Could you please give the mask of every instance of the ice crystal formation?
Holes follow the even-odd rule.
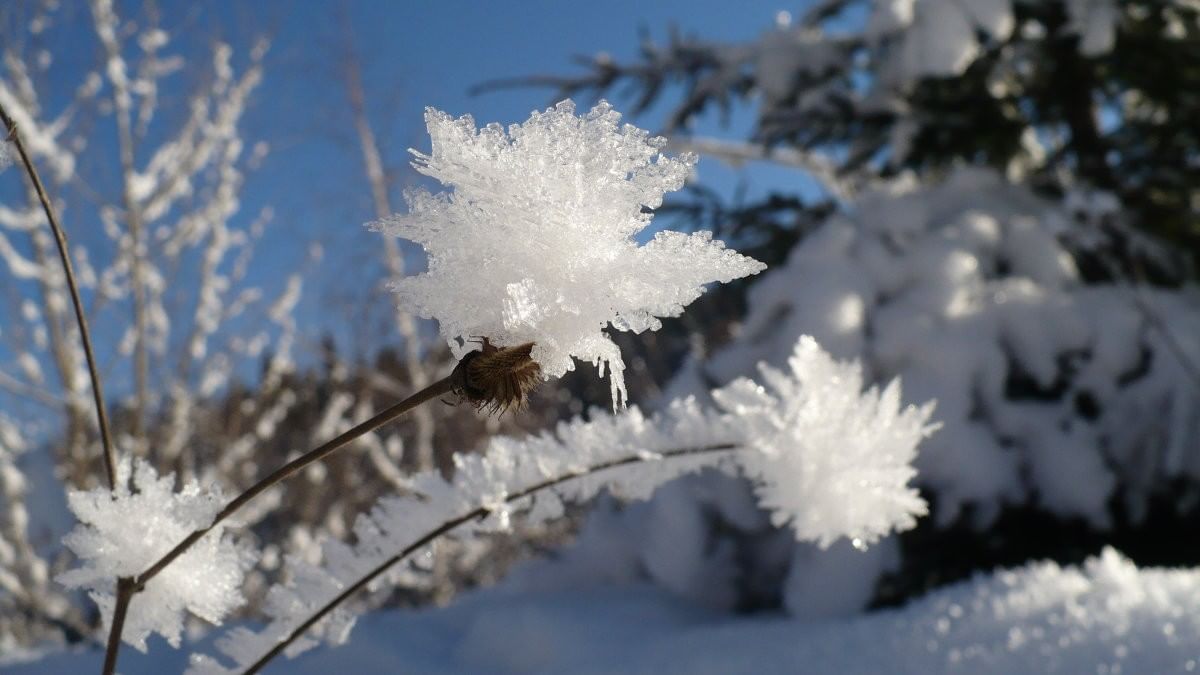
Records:
[[[547,378],[560,376],[574,367],[573,359],[593,362],[602,376],[607,367],[615,408],[625,400],[622,357],[604,329],[639,331],[658,329],[661,317],[677,316],[713,282],[726,282],[762,271],[764,265],[728,249],[707,232],[688,234],[662,230],[643,245],[637,238],[648,226],[665,193],[681,188],[695,160],[694,156],[667,157],[659,152],[666,142],[630,125],[620,125],[620,115],[604,101],[580,118],[569,100],[506,129],[495,123],[478,130],[471,116],[456,118],[430,108],[425,116],[433,147],[429,155],[414,151],[416,169],[452,189],[435,195],[419,189],[406,194],[410,212],[374,224],[380,230],[419,243],[428,253],[428,272],[396,281],[393,286],[405,308],[439,321],[442,333],[460,358],[469,348],[470,339],[483,336],[500,346],[534,342],[533,356]]]
[[[134,464],[128,458],[118,465],[116,490],[105,487],[68,493],[69,506],[81,523],[63,541],[84,564],[59,576],[59,581],[68,587],[88,589],[108,625],[112,615],[114,579],[140,574],[194,530],[209,525],[226,500],[219,491],[206,490],[193,480],[176,492],[174,474],[160,477],[144,459]],[[229,612],[244,602],[241,590],[243,575],[249,561],[247,553],[220,532],[224,528],[220,525],[155,577],[132,600],[122,635],[124,642],[146,652],[146,637],[157,632],[178,648],[186,611],[211,623],[220,623]]]

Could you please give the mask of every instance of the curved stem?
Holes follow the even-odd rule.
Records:
[[[109,635],[107,639],[105,655],[102,671],[105,675],[112,675],[115,671],[120,645],[121,635],[132,593],[131,588],[131,580],[126,577],[118,578],[117,583],[114,608]]]
[[[304,633],[346,600],[396,564],[433,542],[445,534],[470,521],[486,517],[492,512],[488,507],[480,506],[468,512],[446,521],[404,548],[394,556],[384,561],[319,609],[244,671],[243,675],[250,675],[258,672],[270,661]],[[676,457],[736,450],[741,445],[731,443],[698,447],[674,449],[655,453],[651,455],[637,454],[605,462],[548,479],[507,496],[504,503],[513,503],[531,496],[541,491],[578,478],[622,466],[649,461],[661,461]]]
[[[359,424],[329,441],[280,467],[229,502],[214,518],[208,526],[195,530],[145,571],[135,577],[119,580],[115,602],[114,613],[106,650],[105,675],[111,675],[110,660],[113,666],[120,646],[120,637],[125,613],[134,595],[144,589],[146,584],[194,545],[217,525],[227,519],[265,491],[307,467],[324,459],[342,447],[394,420],[422,404],[453,391],[461,372],[456,368],[455,372]]]
[[[92,345],[87,321],[83,309],[73,268],[68,251],[66,236],[56,216],[47,193],[34,164],[23,143],[15,121],[0,104],[0,119],[7,130],[7,136],[15,146],[23,166],[33,185],[55,239],[79,330],[91,381],[94,402],[103,449],[103,457],[107,479],[110,489],[116,486],[116,458],[100,379]]]

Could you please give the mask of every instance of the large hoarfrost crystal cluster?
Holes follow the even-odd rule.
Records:
[[[118,464],[117,487],[113,492],[104,487],[68,493],[68,503],[80,523],[63,541],[83,562],[82,566],[63,573],[57,579],[67,587],[88,589],[108,625],[114,604],[114,578],[131,577],[144,571],[194,530],[208,525],[226,501],[220,491],[207,489],[192,481],[176,492],[174,474],[160,477],[148,463],[139,459],[135,464],[127,459]],[[157,632],[178,648],[186,611],[215,625],[244,601],[241,591],[243,575],[251,561],[248,552],[231,541],[220,525],[151,580],[132,600],[122,635],[124,642],[146,652],[146,637]]]
[[[725,282],[761,271],[765,266],[712,240],[709,233],[658,232],[649,242],[640,245],[636,237],[647,227],[665,192],[681,188],[694,162],[694,156],[668,157],[659,153],[665,141],[620,121],[620,115],[604,101],[580,118],[569,100],[506,129],[495,123],[478,130],[471,116],[456,118],[430,108],[425,116],[433,147],[428,155],[416,151],[415,168],[453,190],[434,195],[420,189],[406,195],[410,211],[373,224],[377,229],[421,244],[428,253],[429,272],[394,282],[401,304],[425,317],[439,320],[442,333],[459,356],[468,351],[470,338],[485,337],[500,346],[535,342],[533,356],[547,377],[557,377],[572,369],[574,357],[608,369],[615,406],[625,398],[622,355],[603,329],[640,331],[658,329],[660,317],[676,316],[712,282]]]

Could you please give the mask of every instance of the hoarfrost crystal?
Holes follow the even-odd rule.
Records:
[[[713,397],[742,430],[742,437],[758,451],[740,455],[742,471],[755,481],[761,506],[770,511],[777,525],[791,524],[798,540],[814,541],[824,548],[843,536],[867,544],[890,532],[910,529],[928,507],[910,482],[917,474],[913,466],[919,442],[937,427],[928,423],[934,404],[901,409],[899,383],[895,381],[881,392],[874,388],[863,392],[862,368],[858,362],[837,362],[809,336],[802,336],[789,360],[790,373],[759,364],[760,373],[770,390],[745,377],[713,392]]]
[[[82,566],[59,575],[58,580],[67,587],[88,589],[108,625],[112,616],[114,579],[141,573],[197,528],[207,526],[226,501],[220,491],[203,489],[193,480],[176,493],[173,473],[160,478],[152,466],[140,458],[135,465],[127,459],[119,464],[115,492],[103,487],[69,493],[68,502],[80,523],[63,541],[83,562]],[[244,600],[240,590],[243,575],[250,562],[249,555],[223,535],[221,524],[149,582],[143,591],[133,596],[122,635],[124,641],[144,652],[147,648],[146,639],[151,633],[161,633],[175,648],[179,646],[185,611],[216,625]]]
[[[557,377],[574,368],[573,358],[594,362],[602,374],[608,366],[615,408],[624,400],[623,362],[616,344],[603,332],[606,327],[637,332],[659,328],[659,317],[677,316],[713,282],[726,282],[761,271],[765,266],[712,240],[709,233],[660,232],[642,246],[634,238],[647,227],[665,192],[681,188],[695,159],[690,155],[674,158],[659,154],[666,141],[630,125],[619,125],[620,115],[604,101],[580,118],[572,102],[566,101],[506,130],[496,123],[477,130],[470,115],[456,119],[430,108],[425,116],[433,147],[429,155],[414,151],[416,169],[454,190],[434,195],[419,189],[406,194],[410,212],[372,224],[380,230],[421,244],[429,255],[429,272],[393,283],[402,303],[424,317],[437,319],[456,356],[463,356],[472,337],[486,337],[501,346],[535,342],[533,356],[547,377]]]

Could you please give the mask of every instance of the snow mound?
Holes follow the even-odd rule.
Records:
[[[402,613],[377,616],[364,630],[365,652],[382,664],[410,664],[420,672],[562,673],[571,675],[621,673],[720,675],[791,673],[928,675],[960,673],[1003,675],[1103,673],[1140,675],[1196,672],[1200,661],[1200,570],[1142,570],[1110,548],[1077,568],[1043,562],[1000,572],[942,589],[902,609],[882,611],[851,619],[823,621],[735,618],[702,610],[643,587],[598,588],[549,594],[481,593],[447,609],[413,617]],[[342,662],[354,648],[318,654],[294,664],[300,674]],[[389,649],[386,640],[407,633],[405,641]]]

